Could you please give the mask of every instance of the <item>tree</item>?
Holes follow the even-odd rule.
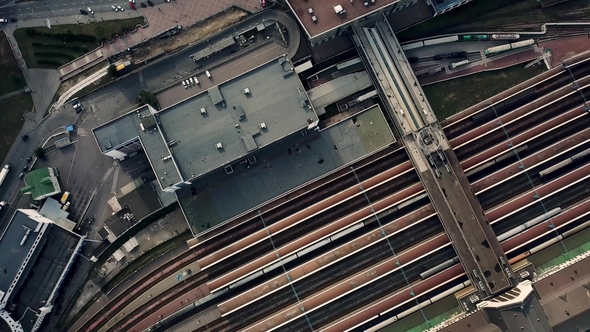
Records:
[[[34,150],[34,154],[37,158],[41,159],[45,159],[45,150],[41,147],[39,147]]]
[[[117,70],[117,66],[113,64],[111,64],[108,68],[108,72],[111,77],[114,77],[116,74]]]
[[[137,103],[141,106],[148,104],[156,109],[159,109],[159,105],[157,100],[154,94],[146,90],[141,90],[136,98],[136,103]]]

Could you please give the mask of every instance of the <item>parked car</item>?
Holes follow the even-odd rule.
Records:
[[[134,4],[135,3],[129,3],[129,5],[132,10],[136,10],[136,8]]]
[[[9,21],[7,19],[1,18],[0,19],[0,23],[6,23]]]
[[[32,161],[32,157],[28,157],[27,160],[27,162],[31,162]]]
[[[23,142],[27,141],[28,139],[28,135],[24,134],[26,135],[22,135],[21,138]]]
[[[15,17],[11,18],[10,19],[9,18],[10,22],[15,23],[17,22],[17,18],[13,18]]]
[[[129,3],[133,3],[134,5],[135,1],[136,0],[129,0]]]
[[[154,3],[150,0],[147,1],[147,2],[149,6],[154,7]]]
[[[124,11],[124,8],[122,6],[118,5],[117,6],[118,10],[122,12]]]
[[[146,8],[147,6],[144,2],[140,2],[140,6],[143,8]]]
[[[186,90],[188,87],[185,81],[182,81],[182,84]]]
[[[88,6],[87,10],[90,15],[94,15],[94,11],[89,7]]]
[[[86,10],[82,9],[80,9],[80,13],[83,15],[88,15],[88,12]]]
[[[22,179],[24,177],[25,173],[23,172],[19,174],[19,179]]]
[[[28,165],[24,165],[23,170],[23,172],[26,172],[28,169]]]
[[[114,11],[117,12],[118,12],[118,8],[114,5],[111,6]]]

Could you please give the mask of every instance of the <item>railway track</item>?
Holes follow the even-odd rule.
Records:
[[[487,210],[495,206],[500,204],[505,197],[514,197],[534,188],[544,183],[552,181],[574,170],[587,163],[586,159],[578,160],[569,164],[546,176],[541,176],[538,172],[555,165],[578,153],[584,151],[590,147],[590,142],[589,142],[569,151],[558,158],[552,159],[545,163],[541,163],[512,178],[508,181],[502,183],[480,193],[476,193],[477,197],[481,204],[483,209]]]
[[[156,297],[147,304],[147,309],[140,308],[132,313],[131,320],[123,319],[106,331],[126,331],[145,315],[149,315],[156,311],[158,307],[170,302],[175,299],[166,295],[171,294],[182,294],[193,288],[213,279],[218,278],[230,272],[235,268],[253,260],[269,252],[273,252],[275,248],[279,248],[323,225],[332,220],[336,220],[345,216],[368,205],[367,198],[363,195],[359,195],[343,204],[334,206],[330,209],[311,218],[293,229],[273,235],[272,238],[258,243],[241,252],[239,255],[235,255],[216,264],[192,277],[186,279],[186,284],[178,284],[167,290],[165,295]],[[414,171],[407,176],[399,178],[395,181],[388,182],[366,192],[367,197],[372,201],[378,201],[418,181],[418,176]],[[192,282],[193,279],[199,280],[199,284]]]
[[[443,229],[439,220],[433,216],[411,226],[402,231],[399,235],[401,241],[391,242],[392,248],[387,241],[377,242],[353,254],[338,264],[334,264],[314,273],[303,279],[297,281],[289,287],[285,287],[238,310],[232,312],[222,320],[207,327],[218,331],[236,331],[271,314],[297,302],[301,298],[306,298],[318,291],[377,264],[381,261],[392,257],[393,252],[401,252],[409,248],[414,243],[419,243],[432,236],[439,234]],[[378,222],[373,221],[355,233],[341,239],[326,249],[333,250],[357,237],[361,237],[379,228]],[[393,222],[398,218],[392,214],[380,220],[382,224],[388,224]],[[319,256],[327,252],[318,252]],[[317,255],[306,260],[314,259]]]
[[[467,133],[484,124],[494,120],[499,116],[505,115],[553,91],[573,83],[574,80],[572,76],[579,80],[590,75],[590,59],[588,60],[561,72],[546,80],[524,90],[496,104],[492,107],[488,107],[472,115],[445,127],[444,131],[450,142],[456,138]]]
[[[200,242],[199,246],[183,253],[163,266],[160,270],[150,273],[136,283],[137,287],[129,288],[113,300],[110,306],[105,306],[75,331],[91,331],[102,325],[108,317],[114,316],[114,313],[128,305],[137,295],[147,290],[155,284],[163,280],[170,274],[191,263],[204,253],[213,252],[233,242],[234,238],[243,237],[255,230],[265,228],[259,216],[244,222],[233,234],[222,233],[215,237],[211,237],[204,241]],[[267,215],[263,215],[267,226],[271,225],[295,210],[299,209],[312,202],[317,202],[322,197],[331,196],[349,185],[354,185],[360,179],[366,179],[377,173],[389,168],[407,158],[404,149],[394,148],[382,154],[370,156],[354,164],[356,168],[356,175],[348,171],[342,173],[340,178],[337,177],[322,181],[322,186],[316,186],[313,191],[301,194],[298,198],[299,201],[285,206],[288,212],[283,212],[276,210],[269,210]]]
[[[424,267],[430,268],[435,266],[448,257],[456,254],[450,245],[420,260],[404,265],[403,270],[397,271],[383,278],[376,279],[376,281],[325,305],[321,310],[316,310],[281,327],[280,331],[304,331],[310,324],[314,330],[331,322],[343,316],[347,313],[381,298],[400,289],[405,285],[410,285],[414,282],[420,280],[419,275]]]
[[[279,233],[273,232],[273,237],[274,245],[280,246],[289,242],[291,238],[299,236],[307,232],[315,227],[318,227],[325,223],[325,220],[330,220],[338,217],[343,214],[349,213],[363,206],[368,204],[364,196],[358,196],[348,201],[345,205],[327,210],[317,215],[303,224],[303,229],[297,227],[294,231]],[[203,268],[207,267],[208,272],[207,275],[208,280],[219,277],[232,268],[228,267],[240,266],[241,264],[261,255],[266,252],[272,251],[273,243],[265,240],[250,247],[247,253],[241,253],[220,261],[213,261],[209,259],[207,264],[203,259]],[[389,181],[373,189],[366,191],[371,199],[378,200],[382,197],[401,189],[409,183],[417,181],[417,175],[414,173],[395,181]],[[118,321],[113,328],[124,328],[132,323],[123,325],[122,321]],[[355,180],[358,181],[356,176],[363,177],[360,173],[362,169],[355,175]],[[209,257],[219,256],[217,253]],[[158,301],[157,297],[151,301]],[[237,248],[233,245],[232,250]],[[394,160],[399,162],[400,160]],[[154,307],[154,310],[158,308]]]

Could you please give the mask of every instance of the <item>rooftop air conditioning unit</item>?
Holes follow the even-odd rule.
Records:
[[[337,5],[333,7],[334,10],[336,14],[342,15],[343,14],[346,12],[341,5]]]
[[[316,16],[312,16],[312,20],[314,23],[317,22],[317,17]]]
[[[222,142],[221,144],[220,142],[216,144],[215,147],[220,150],[224,148],[223,147]]]
[[[367,7],[369,6],[369,3],[368,2],[364,2],[364,6]]]
[[[308,13],[313,15],[314,12],[312,8],[308,8]]]
[[[245,88],[244,90],[243,88],[243,93],[246,95],[252,94],[251,93],[250,91],[249,88]]]
[[[205,109],[204,107],[200,109],[200,113],[203,114],[207,114],[206,107]]]
[[[267,127],[265,123],[264,122],[259,125],[260,129],[267,129]]]

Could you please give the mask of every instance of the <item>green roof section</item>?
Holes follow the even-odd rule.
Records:
[[[42,168],[40,169],[32,170],[25,175],[25,182],[26,186],[20,189],[21,194],[30,194],[34,200],[40,200],[62,192],[58,179],[58,172],[56,168]]]

